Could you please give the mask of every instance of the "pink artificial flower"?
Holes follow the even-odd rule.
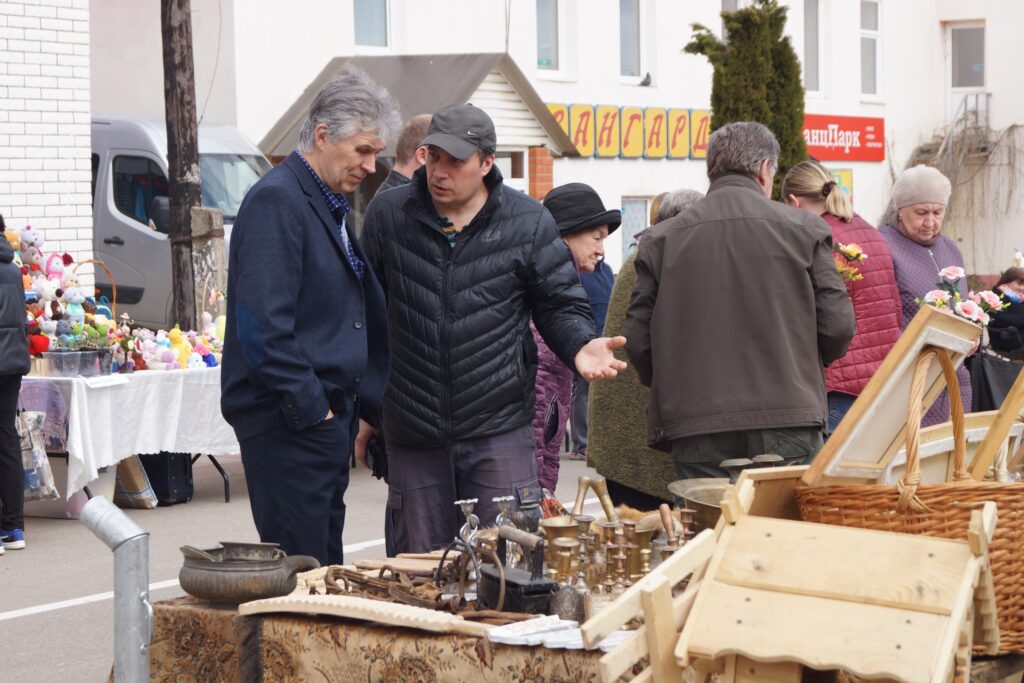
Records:
[[[987,290],[979,293],[979,296],[990,309],[1000,310],[1004,304],[998,295],[991,291]]]
[[[971,291],[968,295],[968,299],[973,302],[980,305],[981,303],[981,298],[978,293]]]
[[[977,303],[972,301],[962,301],[955,304],[954,309],[956,313],[970,320],[977,322],[981,322],[982,316],[988,317]]]
[[[950,266],[942,269],[939,273],[940,277],[944,280],[951,283],[963,278],[965,275],[964,269],[956,266]]]
[[[941,307],[949,303],[950,294],[944,290],[937,289],[927,292],[922,299],[927,303]]]

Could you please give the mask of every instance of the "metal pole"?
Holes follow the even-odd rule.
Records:
[[[80,521],[114,551],[115,650],[114,675],[115,683],[143,683],[149,681],[149,646],[152,635],[153,613],[148,598],[149,560],[148,534],[107,499],[101,496],[89,500],[81,511]]]

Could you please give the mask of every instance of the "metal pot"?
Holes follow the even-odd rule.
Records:
[[[675,481],[669,484],[668,488],[671,494],[675,497],[677,505],[693,509],[697,511],[695,518],[694,531],[699,532],[705,529],[713,529],[721,515],[721,503],[722,497],[729,482],[729,478],[696,478]]]
[[[303,555],[288,556],[273,544],[254,544],[224,543],[222,547],[206,550],[201,550],[185,545],[181,549],[185,559],[179,574],[179,581],[183,590],[192,596],[212,602],[234,605],[254,600],[286,595],[294,591],[297,581],[295,573],[317,568],[321,565],[316,558]]]

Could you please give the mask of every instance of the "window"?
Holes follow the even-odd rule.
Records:
[[[951,77],[952,88],[983,88],[985,84],[985,60],[984,56],[985,36],[985,26],[958,27],[954,26],[951,30],[952,56],[951,63],[952,70]]]
[[[804,0],[804,57],[803,70],[805,91],[820,91],[820,34],[819,11],[820,0]]]
[[[150,214],[153,198],[160,196],[168,197],[168,181],[162,169],[152,160],[144,157],[128,156],[117,156],[113,162],[113,195],[116,208],[123,214],[147,226],[150,224]]]
[[[98,172],[99,168],[99,156],[94,153],[91,156],[91,182],[92,202],[95,203],[95,196]]]
[[[861,51],[861,94],[876,96],[880,94],[878,73],[880,32],[879,27],[879,2],[875,0],[860,0]]]
[[[634,242],[636,234],[648,226],[648,200],[644,198],[622,198],[621,214],[622,220],[620,228],[622,235],[622,252],[624,256],[628,254],[631,246]]]
[[[201,154],[199,158],[200,168],[200,188],[202,205],[220,210],[226,223],[233,224],[243,198],[254,183],[271,168],[265,158],[259,155],[217,154]]]
[[[537,65],[539,69],[556,70],[560,69],[559,58],[559,51],[558,0],[537,0]]]
[[[641,33],[640,0],[620,0],[620,72],[621,76],[637,77],[641,76]]]
[[[389,43],[388,28],[388,11],[387,0],[354,0],[354,21],[355,45],[378,47],[388,47]]]

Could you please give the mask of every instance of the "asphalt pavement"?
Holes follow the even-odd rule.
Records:
[[[0,559],[0,647],[5,653],[0,664],[0,683],[75,683],[107,681],[113,659],[113,555],[109,549],[77,520],[26,518],[26,550],[8,550]],[[205,457],[194,466],[195,496],[190,503],[148,510],[126,510],[128,516],[150,533],[150,598],[153,602],[183,595],[176,582],[182,559],[179,547],[187,544],[202,548],[214,546],[221,541],[258,541],[250,512],[241,461],[237,455],[218,458],[230,476],[231,500],[225,504],[221,476]],[[346,560],[384,556],[383,521],[387,487],[362,468],[353,471],[346,498],[347,512],[345,535]],[[563,501],[573,501],[579,474],[596,474],[582,463],[568,460],[563,456],[557,496]]]

